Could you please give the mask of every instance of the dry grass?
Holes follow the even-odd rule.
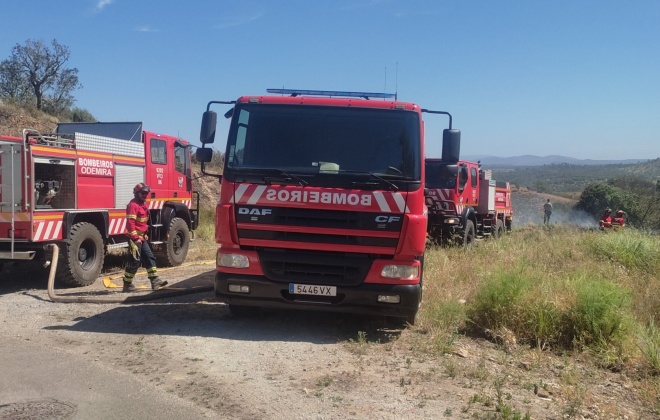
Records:
[[[655,326],[660,312],[660,295],[656,292],[660,286],[660,237],[633,230],[606,233],[553,226],[549,228],[531,228],[515,231],[498,241],[484,241],[471,251],[436,248],[428,251],[425,259],[424,288],[424,302],[419,327],[430,331],[436,350],[448,351],[452,335],[461,334],[484,336],[503,344],[526,344],[543,350],[566,351],[588,351],[596,355],[603,367],[639,369],[646,375],[656,375],[660,358],[660,337]]]

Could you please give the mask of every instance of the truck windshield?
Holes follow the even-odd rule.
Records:
[[[456,189],[456,180],[457,176],[456,173],[451,171],[446,163],[436,162],[431,163],[427,162],[425,169],[425,187],[428,188]]]
[[[227,167],[230,171],[253,170],[278,168],[287,172],[307,175],[326,174],[340,177],[349,173],[353,176],[358,173],[395,180],[421,180],[421,145],[418,113],[409,111],[344,107],[261,104],[238,104],[234,114],[227,144]]]

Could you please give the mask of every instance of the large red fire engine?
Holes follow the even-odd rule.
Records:
[[[150,209],[150,238],[161,263],[178,266],[186,259],[191,233],[197,226],[197,206],[193,206],[189,147],[187,142],[178,138],[142,130],[142,123],[126,123],[64,123],[58,125],[56,134],[45,135],[30,129],[23,130],[23,138],[0,136],[0,262],[42,259],[49,262],[48,243],[59,243],[61,248],[60,265],[57,278],[65,284],[82,286],[92,284],[97,278],[102,268],[106,250],[127,246],[125,208],[133,196],[133,187],[142,181],[152,187],[147,202]]]
[[[429,212],[428,234],[431,241],[438,244],[458,244],[470,248],[476,238],[492,237],[497,238],[511,230],[513,219],[513,211],[511,203],[511,190],[509,182],[498,182],[492,179],[492,172],[481,168],[480,163],[459,160],[460,143],[445,143],[443,145],[443,154],[442,159],[429,158],[425,159],[427,196],[426,201]]]
[[[421,301],[427,215],[424,197],[424,147],[423,112],[449,115],[450,123],[442,135],[459,139],[460,131],[451,129],[451,116],[445,112],[424,110],[411,103],[397,101],[393,94],[268,89],[277,96],[243,96],[234,101],[211,101],[202,121],[201,142],[205,145],[214,142],[217,115],[209,108],[214,104],[232,105],[225,117],[231,118],[221,185],[221,198],[216,210],[217,270],[214,291],[237,315],[258,307],[283,307],[384,315],[413,322]],[[211,160],[211,148],[197,150],[197,157],[202,162]]]

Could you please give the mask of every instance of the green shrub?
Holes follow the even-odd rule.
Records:
[[[633,229],[629,229],[621,231],[605,232],[601,235],[596,236],[591,238],[590,246],[592,251],[597,256],[602,256],[619,263],[629,269],[636,269],[648,272],[658,272],[660,269],[660,241],[653,237]]]
[[[594,349],[604,349],[611,346],[617,347],[622,345],[628,329],[630,316],[629,309],[630,300],[629,291],[610,281],[603,281],[596,279],[586,278],[575,283],[576,296],[574,304],[567,315],[572,330],[571,337],[574,343],[581,344]]]
[[[215,242],[215,209],[211,209],[201,208],[199,212],[199,222],[197,230],[195,231],[196,239],[203,241],[210,241]]]
[[[563,320],[562,313],[554,302],[550,301],[544,301],[535,303],[531,302],[528,306],[528,319],[530,338],[530,342],[540,349],[544,349],[548,345],[553,345],[562,340]]]
[[[518,269],[514,272],[501,270],[494,273],[481,285],[474,298],[474,302],[468,311],[468,316],[471,322],[480,329],[495,329],[506,328],[514,332],[523,331],[525,322],[524,311],[524,296],[534,286],[534,282],[531,278],[526,276],[523,269]]]
[[[653,318],[651,318],[648,324],[639,336],[639,343],[638,345],[642,355],[648,366],[651,373],[655,375],[660,375],[660,329],[656,326]]]
[[[434,347],[441,353],[446,353],[450,351],[455,339],[457,333],[464,327],[466,318],[464,305],[455,300],[437,300],[424,307],[424,312],[425,318],[434,332]]]

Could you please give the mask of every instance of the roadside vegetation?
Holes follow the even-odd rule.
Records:
[[[545,197],[553,197],[555,218],[560,215],[562,222],[583,226],[598,219],[605,209],[609,207],[614,211],[621,210],[625,212],[627,224],[642,229],[660,230],[660,158],[635,164],[615,165],[547,165],[536,167],[497,168],[493,171],[498,181],[506,181],[515,185],[513,198],[517,225],[530,223],[537,224],[542,218],[541,208]],[[527,190],[533,194],[526,194]]]
[[[415,350],[440,354],[451,353],[458,338],[486,338],[507,351],[517,347],[535,350],[539,358],[569,355],[588,360],[594,369],[620,373],[633,382],[651,409],[660,414],[660,326],[660,237],[632,229],[607,232],[553,226],[517,230],[498,241],[486,241],[468,252],[461,249],[430,249],[425,257],[424,302],[415,330],[424,331],[426,339],[417,341]]]

